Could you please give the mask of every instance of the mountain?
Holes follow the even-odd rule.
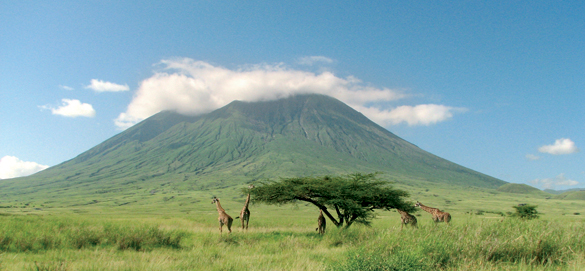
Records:
[[[572,191],[568,191],[561,194],[555,196],[554,198],[558,199],[571,200],[585,200],[585,190],[574,190]]]
[[[274,101],[252,102],[235,101],[208,114],[197,116],[185,116],[172,112],[161,112],[143,121],[70,160],[29,177],[0,181],[0,195],[47,193],[56,195],[60,193],[72,195],[125,193],[129,191],[156,191],[163,187],[180,191],[196,191],[229,187],[243,184],[257,179],[359,172],[383,172],[385,179],[403,183],[427,181],[431,183],[490,188],[497,188],[505,182],[463,167],[431,154],[389,132],[342,102],[327,96],[310,94],[294,96]]]
[[[584,191],[585,189],[581,188],[575,188],[571,189],[561,190],[548,189],[544,189],[543,191],[548,193],[558,195],[569,192],[580,191]]]
[[[529,194],[538,195],[546,197],[547,196],[551,196],[551,195],[541,190],[531,186],[525,184],[511,183],[507,183],[497,188],[497,191],[509,193],[522,194]]]

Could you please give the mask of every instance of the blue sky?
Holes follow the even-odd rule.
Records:
[[[530,184],[536,187],[561,189],[585,187],[585,110],[585,5],[578,1],[360,1],[177,1],[122,1],[0,1],[0,179],[21,176],[69,160],[159,110],[173,110],[187,114],[202,114],[234,100],[267,100],[298,93],[315,92],[330,95],[342,100],[394,133],[432,153],[467,167],[509,182]]]

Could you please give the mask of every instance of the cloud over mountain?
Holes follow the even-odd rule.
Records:
[[[426,126],[451,119],[456,112],[465,112],[466,108],[456,108],[442,105],[432,104],[421,104],[423,105],[409,106],[400,106],[390,110],[381,110],[377,108],[369,107],[371,108],[361,108],[360,111],[374,121],[385,126],[388,125],[396,125],[404,122],[410,126],[421,125],[426,125]]]
[[[297,94],[317,93],[334,97],[346,103],[380,124],[385,125],[405,122],[411,125],[428,125],[449,119],[457,108],[440,105],[421,105],[414,107],[399,107],[393,110],[383,109],[370,104],[375,103],[395,101],[408,96],[393,89],[373,87],[352,76],[341,78],[328,71],[316,73],[288,68],[283,64],[268,65],[270,64],[252,65],[237,69],[230,69],[187,58],[160,61],[162,69],[156,72],[153,76],[142,81],[126,111],[120,114],[114,123],[119,127],[125,129],[146,118],[163,110],[169,110],[188,115],[195,115],[210,112],[223,106],[234,100],[249,101],[261,101],[274,100]],[[332,61],[325,57],[306,57],[305,61],[315,62]]]

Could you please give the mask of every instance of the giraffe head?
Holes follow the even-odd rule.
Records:
[[[252,184],[250,184],[248,188],[251,189],[253,189],[255,186]]]
[[[214,196],[212,202],[212,204],[214,204],[220,200]]]
[[[420,207],[421,205],[421,203],[417,201],[415,205],[415,207]]]

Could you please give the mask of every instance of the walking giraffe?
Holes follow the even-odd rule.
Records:
[[[227,227],[230,234],[231,232],[231,226],[233,221],[232,217],[229,216],[221,206],[221,205],[218,198],[214,197],[213,198],[212,204],[215,203],[219,214],[218,220],[219,222],[219,226],[220,234],[222,233],[222,229],[224,224],[228,226]]]
[[[404,225],[409,224],[413,227],[417,228],[417,221],[416,217],[402,210],[398,209],[395,209],[400,213],[401,217],[401,229],[403,229]]]
[[[319,232],[319,234],[324,234],[326,229],[326,220],[324,216],[323,215],[322,209],[320,209],[320,214],[318,218],[318,228],[315,230]]]
[[[439,209],[426,206],[421,203],[417,201],[417,202],[414,207],[419,207],[421,208],[432,215],[432,218],[435,223],[440,222],[444,222],[448,224],[451,219],[451,215],[449,213],[441,211]]]
[[[240,218],[241,219],[242,229],[248,229],[248,225],[250,216],[250,212],[248,208],[250,199],[250,193],[248,193],[246,201],[244,206],[241,212],[239,217],[236,217],[236,219]],[[255,186],[251,184],[249,187],[249,189],[253,189],[254,187]]]

